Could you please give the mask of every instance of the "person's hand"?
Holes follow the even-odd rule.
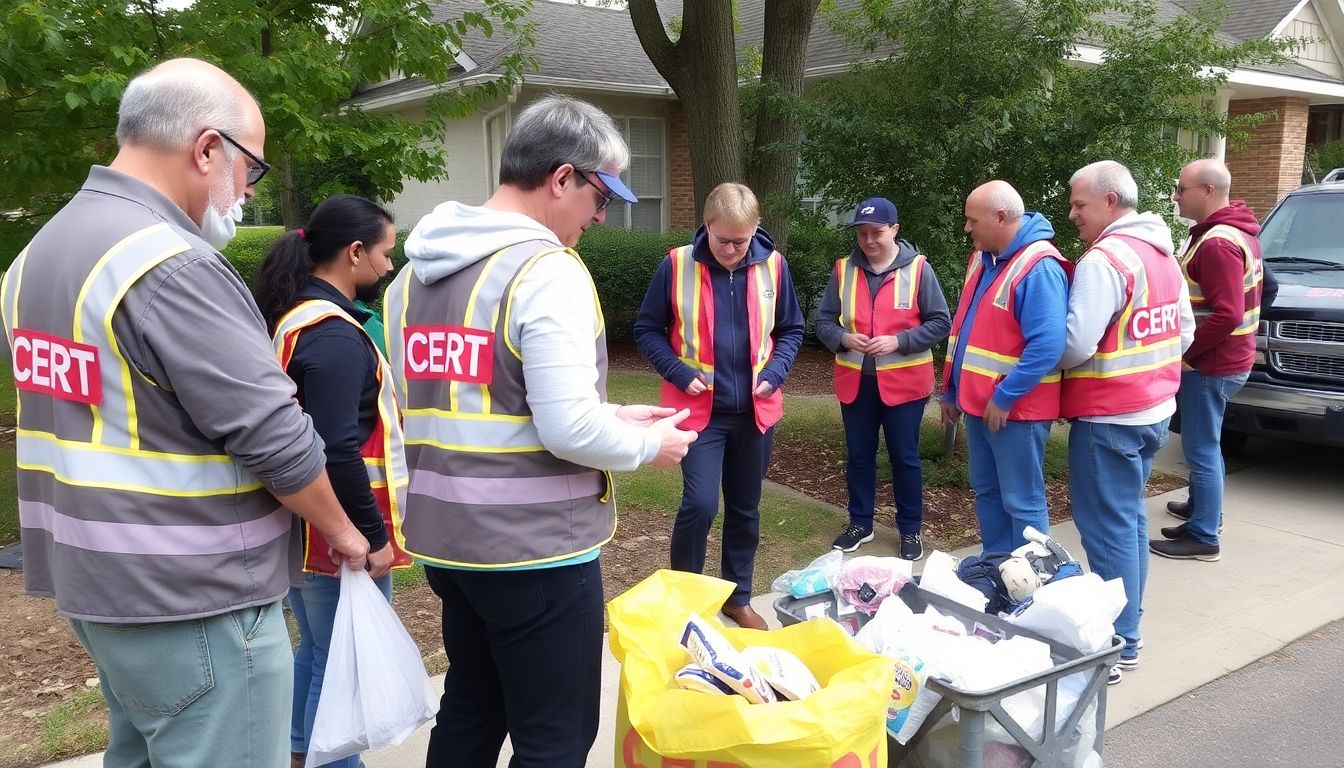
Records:
[[[991,399],[987,405],[985,410],[984,419],[989,429],[993,431],[997,431],[1003,428],[1006,424],[1008,420],[1008,412],[998,407]]]
[[[961,416],[961,411],[954,402],[940,402],[940,406],[942,417],[942,424],[947,425],[956,424],[959,420]]]
[[[893,335],[888,336],[879,336],[871,338],[868,343],[866,353],[874,356],[894,353],[898,350],[899,344],[898,338]]]
[[[368,540],[346,519],[346,524],[340,531],[334,534],[324,533],[330,546],[330,555],[334,563],[339,566],[341,562],[348,562],[351,570],[360,570],[366,567],[369,548]]]
[[[754,396],[758,398],[767,398],[774,392],[774,387],[767,381],[763,379],[759,379],[753,391]]]
[[[370,576],[376,580],[389,572],[393,563],[394,553],[390,541],[377,551],[369,553],[367,557],[367,566]]]
[[[870,339],[866,334],[854,333],[843,333],[841,339],[841,343],[847,348],[853,351],[861,352],[866,354]]]
[[[703,375],[697,374],[696,378],[691,381],[684,390],[688,395],[697,396],[705,392],[708,388],[705,382]]]
[[[676,413],[676,409],[669,407],[642,405],[622,405],[616,411],[617,417],[625,423],[640,427],[648,427],[658,420],[671,416]]]
[[[697,438],[698,434],[694,431],[680,429],[678,425],[689,416],[689,409],[684,409],[657,421],[650,427],[659,433],[660,447],[658,453],[650,463],[657,467],[671,467],[677,465],[686,454],[690,446]]]

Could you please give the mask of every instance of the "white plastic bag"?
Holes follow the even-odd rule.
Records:
[[[957,559],[946,553],[937,550],[928,557],[921,577],[920,588],[954,601],[975,611],[984,612],[989,598],[977,590],[961,581],[956,575]]]
[[[437,715],[438,699],[432,690],[417,646],[367,572],[351,570],[343,563],[340,580],[340,591],[322,690],[309,743],[306,767],[311,768],[379,747],[399,744],[422,724]]]
[[[834,549],[814,559],[806,568],[788,571],[776,578],[772,585],[772,590],[800,598],[822,593],[834,589],[840,580],[843,563],[843,553]]]
[[[1094,573],[1087,573],[1080,576],[1051,581],[1038,589],[1007,620],[1012,623],[1030,630],[1089,654],[1107,647],[1114,633],[1113,623],[1127,602],[1120,579],[1104,581]]]

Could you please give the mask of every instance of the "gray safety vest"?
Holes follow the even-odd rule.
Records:
[[[527,403],[521,353],[509,335],[513,286],[544,255],[561,252],[579,260],[575,252],[535,240],[509,247],[427,287],[405,267],[383,299],[389,358],[402,402],[407,461],[411,477],[402,526],[406,551],[427,562],[450,566],[500,568],[560,561],[595,550],[611,539],[616,525],[610,475],[558,458],[543,447]],[[599,374],[595,391],[605,402],[607,365],[605,331],[598,308],[599,330],[594,340]]]

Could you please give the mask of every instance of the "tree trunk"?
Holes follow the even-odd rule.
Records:
[[[282,224],[287,231],[302,226],[300,204],[292,173],[293,163],[292,157],[287,153],[282,153],[275,165],[276,191]]]
[[[782,252],[787,246],[789,222],[794,211],[799,148],[801,133],[795,114],[795,106],[803,91],[806,46],[820,0],[766,0],[765,9],[761,91],[749,168],[750,185],[763,205],[763,225]]]
[[[717,185],[726,181],[744,181],[742,122],[737,92],[737,73],[733,23],[733,3],[718,1],[685,3],[680,37],[674,45],[668,38],[654,0],[630,0],[629,7],[633,26],[647,55],[678,96],[685,111],[692,167],[696,217],[701,219],[705,197]]]

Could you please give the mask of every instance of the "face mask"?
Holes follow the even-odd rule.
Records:
[[[242,206],[243,200],[239,199],[227,211],[222,213],[212,204],[207,204],[201,227],[202,235],[206,241],[218,250],[222,252],[235,236],[237,222],[242,221]]]

